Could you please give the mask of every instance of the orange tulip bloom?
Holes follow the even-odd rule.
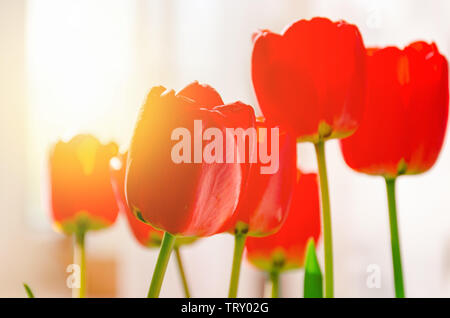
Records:
[[[195,138],[195,120],[201,121],[202,129],[217,128],[224,134],[228,127],[253,127],[255,120],[253,108],[240,102],[227,105],[217,106],[222,100],[215,90],[209,86],[194,83],[177,93],[161,86],[152,88],[142,108],[131,143],[128,158],[126,177],[126,195],[128,204],[136,216],[152,225],[173,235],[190,236],[208,236],[218,233],[222,227],[233,215],[239,198],[244,178],[241,163],[175,162],[172,157],[174,142],[172,138],[174,130],[181,128]],[[200,148],[202,154],[205,147]],[[222,158],[226,158],[225,152]]]
[[[101,229],[114,223],[118,213],[118,207],[114,195],[110,179],[109,163],[111,158],[117,154],[118,148],[115,143],[102,144],[92,135],[77,135],[68,142],[59,141],[54,147],[50,155],[50,177],[51,211],[55,226],[65,234],[72,234],[81,229],[84,231]]]

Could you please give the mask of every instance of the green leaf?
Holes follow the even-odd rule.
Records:
[[[23,283],[23,285],[28,296],[28,298],[35,298],[35,297],[30,287],[25,283]]]
[[[322,274],[319,263],[317,259],[315,248],[314,240],[312,238],[308,240],[306,256],[305,265],[304,290],[304,298],[323,298],[323,279]]]

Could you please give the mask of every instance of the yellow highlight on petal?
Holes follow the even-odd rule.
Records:
[[[93,173],[98,147],[99,149],[99,143],[93,138],[84,138],[77,147],[76,152],[77,157],[80,162],[82,166],[83,172],[85,175],[89,175]]]

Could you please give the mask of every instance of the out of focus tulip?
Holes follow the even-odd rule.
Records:
[[[119,209],[115,198],[110,175],[110,160],[119,152],[116,143],[102,144],[92,135],[77,135],[68,142],[59,141],[51,151],[49,163],[50,177],[51,211],[55,227],[64,233],[75,237],[74,256],[74,262],[80,266],[80,288],[73,288],[73,295],[77,297],[84,297],[86,290],[86,271],[85,238],[87,232],[104,228],[112,224],[116,219]]]
[[[114,223],[118,213],[118,209],[110,179],[109,162],[117,153],[118,149],[116,143],[102,144],[92,135],[78,135],[67,142],[59,141],[51,151],[49,164],[50,176],[51,211],[55,227],[67,234],[73,234],[81,229],[84,231],[101,229]]]

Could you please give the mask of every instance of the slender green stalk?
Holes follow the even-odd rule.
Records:
[[[331,217],[328,185],[328,181],[326,163],[324,141],[320,141],[314,145],[315,147],[318,165],[320,184],[322,208],[323,234],[324,238],[325,270],[325,298],[334,298],[333,277],[333,262],[332,239]]]
[[[186,277],[183,264],[178,246],[176,246],[174,247],[174,251],[176,258],[177,262],[179,271],[183,286],[186,299],[187,298],[191,298],[189,288]]]
[[[86,264],[85,245],[85,241],[86,231],[83,226],[79,226],[81,227],[76,231],[75,236],[75,242],[74,253],[75,263],[79,265],[80,269],[80,288],[76,289],[73,289],[73,297],[78,298],[85,298],[86,294]]]
[[[234,252],[231,277],[229,289],[229,293],[228,298],[236,298],[237,294],[239,279],[241,263],[246,239],[247,235],[246,231],[236,231],[235,236],[235,241]]]
[[[397,217],[395,185],[396,178],[385,178],[386,184],[388,202],[389,212],[391,243],[394,277],[395,289],[395,293],[397,298],[404,298],[405,296],[402,269],[398,228]]]
[[[176,238],[168,232],[165,232],[162,240],[159,254],[156,265],[154,270],[152,279],[148,293],[147,298],[158,298],[159,296],[162,284],[167,267],[170,257]]]
[[[28,298],[35,298],[35,297],[31,289],[28,284],[24,283],[23,284],[23,285],[27,294]]]
[[[272,286],[272,290],[271,297],[274,298],[279,298],[280,296],[280,288],[279,290],[280,282],[279,283],[280,276],[280,272],[278,271],[271,271],[269,275],[270,275],[270,279]]]

